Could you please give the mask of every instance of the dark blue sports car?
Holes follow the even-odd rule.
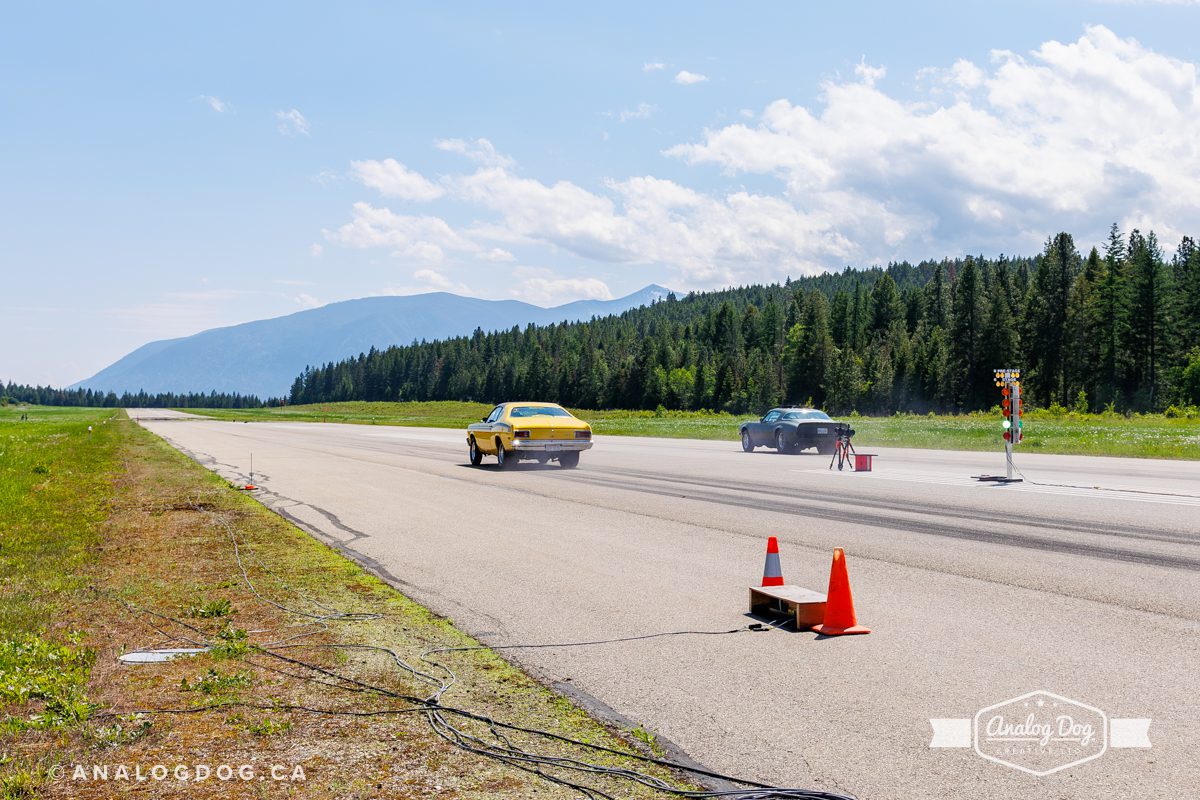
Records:
[[[779,453],[795,453],[808,448],[815,448],[819,454],[828,455],[834,452],[837,435],[837,423],[822,411],[810,408],[789,407],[772,409],[758,421],[743,423],[740,428],[740,436],[743,450],[750,453],[758,446],[774,447]]]

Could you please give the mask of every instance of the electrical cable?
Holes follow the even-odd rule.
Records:
[[[1125,488],[1109,488],[1097,486],[1087,486],[1070,484],[1036,481],[1026,476],[1014,461],[1013,468],[1022,478],[1025,482],[1036,486],[1106,491],[1157,496],[1174,497],[1200,500],[1200,495],[1170,492],[1166,492]]]
[[[587,742],[548,731],[511,724],[469,710],[441,704],[442,695],[458,681],[453,669],[428,657],[440,653],[529,648],[581,647],[686,635],[727,635],[751,631],[770,630],[757,623],[740,628],[721,631],[673,631],[580,642],[434,648],[421,654],[420,659],[447,673],[446,681],[413,666],[393,649],[375,645],[339,643],[286,643],[297,637],[255,646],[253,652],[331,679],[325,680],[299,675],[243,658],[246,663],[300,680],[344,691],[378,695],[410,704],[409,708],[377,710],[325,709],[296,704],[223,703],[189,709],[149,709],[96,715],[194,713],[239,705],[270,710],[289,710],[319,714],[355,716],[381,716],[390,714],[423,713],[433,732],[459,749],[487,757],[573,790],[588,798],[612,798],[603,790],[545,771],[549,769],[629,780],[657,791],[690,798],[735,798],[739,800],[854,800],[848,795],[820,790],[776,787],[707,770],[700,767]],[[410,696],[285,655],[278,650],[300,648],[354,650],[387,654],[396,666],[435,691],[426,698]],[[700,791],[684,790],[654,776],[628,768],[611,767],[569,757],[528,752],[513,743],[503,731],[510,731],[621,757],[750,788]],[[226,530],[240,572],[249,590],[263,602],[287,614],[303,617],[328,631],[327,621],[364,621],[382,618],[383,614],[340,611],[308,599],[329,614],[314,614],[294,609],[263,595],[252,581],[241,555],[244,548],[261,569],[286,586],[237,534],[227,520],[193,503],[193,509],[214,519]],[[485,725],[494,740],[490,742],[450,723],[446,714]],[[183,627],[208,639],[205,632],[183,621],[120,600],[129,610],[148,614]]]
[[[523,761],[573,770],[627,778],[655,789],[687,797],[729,797],[753,800],[760,798],[819,798],[823,800],[850,800],[848,795],[805,789],[782,789],[676,762],[590,743],[542,730],[508,723],[464,709],[442,705],[438,700],[408,696],[273,651],[259,650],[263,654],[399,700],[414,704],[412,708],[391,710],[379,714],[344,709],[345,713],[353,716],[424,712],[434,732],[461,749],[500,760],[524,770],[528,764],[514,763]],[[488,725],[490,729],[502,728],[698,775],[753,787],[749,790],[718,790],[695,792],[672,787],[655,778],[633,770],[599,766],[577,760],[553,756],[528,755],[511,747],[499,748],[447,723],[443,713],[462,717]],[[577,789],[586,796],[609,797],[603,792],[533,770],[543,778]],[[417,672],[387,648],[365,645],[326,645],[332,647],[390,652],[407,671]],[[200,709],[149,709],[108,713],[112,715],[171,713],[189,713]],[[297,705],[293,710],[332,714],[339,712]],[[325,685],[348,691],[347,687],[320,681]],[[207,708],[212,711],[227,704],[217,704]],[[285,710],[281,704],[265,707]],[[188,624],[166,617],[190,628]]]

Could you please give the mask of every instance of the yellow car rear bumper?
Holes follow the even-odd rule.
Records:
[[[513,441],[513,449],[523,452],[549,452],[582,451],[592,448],[592,441],[581,439],[515,439]]]

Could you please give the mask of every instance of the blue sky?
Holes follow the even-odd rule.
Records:
[[[682,290],[772,280],[833,268],[979,252],[1029,253],[1060,228],[1090,247],[1112,223],[1155,228],[1168,246],[1198,231],[1200,108],[1196,71],[1200,7],[1193,3],[1043,2],[1004,3],[522,4],[41,4],[9,5],[0,34],[0,322],[0,379],[61,385],[86,377],[140,344],[354,297],[439,290],[552,305],[584,297],[621,296],[653,281]]]

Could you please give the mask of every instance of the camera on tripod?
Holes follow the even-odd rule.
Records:
[[[842,442],[849,443],[850,439],[855,435],[855,430],[846,423],[837,423],[835,427],[835,435],[838,440]]]

